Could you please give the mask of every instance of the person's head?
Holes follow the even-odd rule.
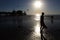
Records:
[[[44,12],[42,12],[42,15],[44,15]]]

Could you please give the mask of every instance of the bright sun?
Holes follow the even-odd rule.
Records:
[[[41,7],[42,3],[39,1],[35,1],[34,3],[34,7],[39,8]]]

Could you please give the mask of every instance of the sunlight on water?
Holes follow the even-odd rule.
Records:
[[[35,27],[34,25],[35,29],[35,34],[36,36],[40,36],[40,24],[38,22]]]
[[[36,36],[40,36],[40,23],[39,22],[41,14],[40,16],[40,14],[36,14],[35,16],[35,20],[38,21],[34,27],[35,28],[35,32]]]
[[[41,14],[40,16],[40,14],[36,14],[34,20],[39,21],[40,19]]]
[[[29,33],[31,34],[27,36],[28,40],[41,40],[40,29],[40,23],[38,22],[37,21],[35,26],[34,24],[34,31],[31,33]]]
[[[40,28],[40,14],[36,14],[34,18],[35,22],[34,21],[35,26],[34,24],[33,29],[35,31],[33,31],[27,36],[28,40],[41,40]]]
[[[33,19],[37,22],[34,22],[35,26],[34,24],[33,28],[34,32],[33,30],[27,37],[28,40],[41,40],[40,28],[40,22],[39,22],[40,18],[39,19],[39,20],[37,20]],[[39,15],[36,15],[36,17],[40,17]]]

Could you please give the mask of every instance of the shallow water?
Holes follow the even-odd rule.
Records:
[[[8,40],[40,40],[40,36],[41,38],[40,33],[40,22],[39,21],[41,20],[34,20],[38,18],[39,17],[35,18],[35,16],[16,16],[18,17],[13,16],[9,16],[7,17],[0,17],[0,28],[1,38]],[[45,21],[46,26],[48,27],[47,32],[48,30],[48,34],[46,34],[47,39],[54,40],[52,39],[56,40],[58,39],[59,40],[60,34],[60,20],[54,20],[52,25],[51,20],[52,19],[45,18],[44,23]],[[45,36],[45,33],[44,34]],[[50,36],[50,37],[49,38],[49,36]],[[57,39],[55,39],[55,38],[56,38]]]

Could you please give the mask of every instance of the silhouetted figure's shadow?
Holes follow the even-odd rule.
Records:
[[[42,14],[40,18],[40,23],[41,25],[40,30],[41,36],[41,40],[47,40],[43,35],[43,31],[44,27],[46,30],[47,28],[44,22],[44,12],[42,12]]]

